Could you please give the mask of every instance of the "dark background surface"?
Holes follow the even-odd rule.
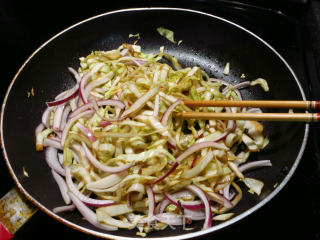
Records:
[[[309,99],[319,99],[320,85],[318,75],[320,59],[320,24],[319,3],[315,1],[236,1],[208,1],[204,0],[170,1],[112,1],[62,4],[55,2],[31,3],[27,1],[17,1],[1,0],[0,5],[0,17],[1,35],[0,39],[2,60],[1,67],[1,101],[11,80],[26,58],[44,42],[65,28],[89,17],[112,10],[131,7],[164,6],[190,8],[214,14],[242,25],[267,41],[284,57],[294,70],[301,82]],[[232,226],[213,235],[211,239],[229,239],[233,238],[250,239],[291,238],[320,239],[320,229],[318,220],[320,216],[320,154],[318,142],[319,130],[318,125],[312,125],[309,139],[305,153],[293,177],[280,193],[275,198],[252,215]],[[95,238],[67,227],[43,213],[39,212],[18,231],[15,238],[20,240],[29,239],[95,239]],[[0,197],[14,186],[3,160],[0,160]]]

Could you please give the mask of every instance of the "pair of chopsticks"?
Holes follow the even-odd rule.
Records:
[[[188,119],[216,120],[244,120],[267,121],[283,121],[306,122],[320,122],[320,113],[235,113],[225,112],[221,113],[203,112],[176,112],[173,116]],[[183,101],[186,106],[195,107],[244,107],[267,108],[284,108],[295,109],[316,110],[320,109],[320,101],[271,101],[261,100],[253,101],[255,100],[234,101],[232,100],[228,101],[224,100],[216,101],[192,101],[187,100]]]

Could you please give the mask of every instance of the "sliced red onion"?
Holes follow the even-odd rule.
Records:
[[[94,110],[88,110],[86,111],[81,113],[68,120],[67,124],[66,125],[63,130],[61,138],[61,145],[64,146],[65,141],[70,128],[71,128],[75,121],[76,122],[79,118],[87,116],[91,116],[94,112]]]
[[[62,148],[61,141],[57,138],[45,138],[43,142],[43,146],[50,147],[48,146],[61,150],[64,148]]]
[[[74,98],[70,100],[69,105],[71,107],[71,111],[73,111],[79,106],[77,104],[79,97],[80,99],[79,95]]]
[[[184,216],[187,218],[194,220],[202,220],[206,219],[206,215],[205,211],[204,211],[200,209],[195,210],[187,209],[187,207],[184,211]]]
[[[74,204],[69,205],[56,207],[53,209],[53,212],[57,214],[63,212],[72,211],[76,208]]]
[[[181,205],[183,208],[192,210],[203,209],[205,207],[203,202],[199,201],[180,201]],[[178,208],[179,204],[178,201],[174,195],[171,195],[167,193],[164,193],[165,197],[169,200],[169,202],[177,206]]]
[[[54,99],[56,100],[61,99],[66,95],[68,94],[68,92],[72,89],[68,89],[64,91],[59,93]]]
[[[148,218],[150,218],[154,216],[155,212],[155,196],[153,191],[151,187],[147,185],[146,190],[148,198]]]
[[[153,116],[155,116],[155,117],[159,115],[160,103],[160,96],[158,93],[155,98],[155,104],[154,109]]]
[[[51,170],[53,177],[57,183],[63,199],[66,204],[70,204],[71,202],[71,200],[68,194],[68,188],[65,181],[55,170],[51,169]]]
[[[258,160],[260,161],[255,161],[246,163],[241,165],[237,168],[242,172],[257,168],[269,166],[272,166],[272,164],[270,160]]]
[[[88,94],[85,93],[85,87],[87,84],[87,82],[91,76],[95,73],[103,66],[104,66],[104,63],[97,63],[91,70],[91,71],[84,74],[81,79],[79,85],[79,94],[81,99],[84,104],[88,102],[88,98],[87,100]]]
[[[250,83],[250,81],[247,81],[243,82],[233,85],[233,89],[240,89],[251,86]]]
[[[168,212],[170,213],[161,213],[156,215],[155,218],[157,220],[160,222],[165,223],[169,225],[177,226],[178,225],[183,225],[183,217],[180,215],[174,213]]]
[[[60,126],[60,130],[63,130],[67,122],[69,113],[71,112],[71,108],[70,105],[67,105],[67,107],[66,105],[62,114]]]
[[[166,198],[167,199],[168,199],[171,204],[173,204],[178,207],[179,205],[177,201],[174,197],[167,193],[164,193],[164,195]]]
[[[199,201],[182,201],[182,206],[186,209],[193,210],[197,210],[205,208],[205,206],[203,202]],[[213,201],[209,201],[209,202],[211,205]]]
[[[172,166],[164,175],[153,182],[152,184],[156,184],[161,181],[168,177],[178,166],[180,164],[177,162],[175,162]]]
[[[231,201],[236,194],[235,192],[230,192],[230,184],[228,184],[221,190],[219,191],[222,191],[223,197],[228,201],[230,201],[230,203],[228,207],[232,207],[232,203]]]
[[[203,191],[201,189],[194,185],[191,185],[187,186],[187,190],[188,189],[197,195],[201,199],[205,206],[205,220],[203,228],[204,229],[210,228],[212,225],[212,214],[210,204],[207,197]]]
[[[58,106],[57,107],[54,114],[53,123],[53,130],[58,131],[60,131],[61,130],[60,125],[61,125],[62,117],[65,106],[65,104],[62,104]]]
[[[114,231],[119,229],[116,227],[104,224],[98,222],[96,217],[96,213],[94,212],[84,204],[83,203],[76,195],[71,192],[69,192],[70,197],[73,203],[82,215],[86,220],[97,228],[109,231]]]
[[[100,121],[98,125],[101,127],[105,127],[112,124],[110,121],[101,121],[101,123]]]
[[[99,169],[104,172],[115,173],[119,173],[124,171],[128,169],[134,165],[134,163],[131,163],[125,164],[121,166],[115,167],[107,166],[99,162],[93,155],[88,148],[84,142],[82,142],[82,146],[85,152],[88,159],[92,164],[92,165],[98,169]]]
[[[176,106],[180,104],[183,101],[179,99],[176,101],[171,105],[169,107],[165,113],[164,114],[161,120],[161,124],[165,126],[166,125],[170,115]]]
[[[75,78],[77,82],[80,82],[81,78],[78,73],[74,68],[70,67],[68,67],[69,72],[71,72]]]
[[[49,147],[46,148],[45,153],[45,158],[47,163],[50,168],[54,170],[61,175],[65,176],[65,169],[63,168],[62,167],[58,159],[58,154],[57,156],[58,151],[57,149],[49,146]]]
[[[215,138],[214,142],[219,142],[225,139],[230,133],[231,132],[227,131],[225,132],[220,136],[216,139]]]
[[[116,203],[115,201],[107,200],[103,200],[95,199],[88,197],[84,195],[77,189],[72,180],[70,167],[66,167],[66,183],[70,192],[71,192],[84,203],[89,206],[98,207],[107,206],[112,205]]]
[[[122,57],[117,60],[120,62],[124,62],[124,64],[134,64],[138,66],[140,66],[148,62],[147,60],[139,58],[137,58],[129,56],[124,56],[126,57]]]
[[[58,153],[58,159],[60,164],[62,165],[64,162],[64,160],[63,153]]]
[[[91,142],[95,142],[96,140],[96,139],[90,129],[89,129],[78,122],[75,125],[76,127],[80,129],[80,131],[84,133],[90,140]]]
[[[130,115],[138,111],[142,108],[143,108],[146,103],[153,97],[158,93],[160,87],[159,85],[154,87],[153,87],[146,93],[132,104],[129,108],[124,111],[121,117],[122,118],[128,117]]]
[[[43,123],[41,123],[36,127],[35,132],[35,136],[37,136],[37,134],[38,134],[44,130],[45,126]]]
[[[78,93],[79,88],[78,85],[77,85],[72,88],[73,89],[67,90],[67,91],[65,95],[63,95],[63,97],[50,102],[46,102],[46,103],[49,107],[54,106],[55,106],[65,103],[75,97]]]
[[[80,98],[85,105],[87,103],[87,99],[85,97],[85,86],[88,80],[91,75],[89,72],[87,73],[85,73],[82,77],[79,83],[79,93],[80,97],[79,100]]]
[[[84,104],[80,106],[70,113],[68,117],[70,119],[76,116],[85,111],[93,108],[93,104],[90,102],[85,104]]]
[[[50,128],[50,115],[54,107],[47,107],[42,116],[42,123],[48,128]]]
[[[227,149],[224,145],[217,143],[213,141],[207,141],[203,142],[197,143],[194,144],[190,147],[175,160],[179,163],[183,160],[188,157],[195,152],[200,150],[201,149],[210,147],[215,148],[222,150],[227,150]]]
[[[117,107],[121,109],[125,108],[125,104],[122,101],[113,99],[107,99],[105,100],[101,100],[96,102],[98,106],[104,106],[108,105],[109,106],[113,106]],[[70,112],[69,118],[70,118],[74,117],[83,112],[89,109],[91,109],[93,108],[93,104],[94,103],[90,102],[85,104],[79,107],[74,111],[71,114]]]
[[[85,105],[84,104],[80,96],[80,93],[77,98],[76,105],[78,107],[80,107],[81,105]]]
[[[184,190],[171,194],[170,195],[172,201],[177,198],[192,198],[194,197],[193,193],[187,190]],[[168,198],[164,198],[166,199],[162,200],[159,206],[159,213],[163,213],[166,207],[171,201],[168,200]],[[167,195],[169,196],[168,193]],[[178,203],[177,204],[178,206]]]

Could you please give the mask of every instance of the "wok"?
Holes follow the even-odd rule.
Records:
[[[295,74],[288,64],[274,49],[258,36],[236,24],[213,15],[187,9],[153,8],[143,8],[141,9],[128,9],[106,13],[86,20],[72,26],[56,35],[41,46],[26,60],[13,79],[6,94],[1,110],[1,144],[5,161],[10,173],[21,192],[38,207],[49,215],[68,226],[93,235],[105,238],[136,238],[136,230],[120,230],[116,232],[105,232],[94,227],[84,220],[78,212],[55,214],[51,211],[54,207],[64,205],[57,186],[45,161],[43,152],[35,152],[34,130],[41,120],[41,116],[46,106],[45,102],[52,99],[59,93],[73,86],[74,80],[66,67],[79,68],[79,57],[88,55],[91,51],[113,49],[125,42],[133,43],[134,39],[129,39],[127,35],[139,33],[141,37],[139,44],[145,52],[157,53],[160,46],[165,46],[166,52],[176,57],[183,67],[198,65],[211,76],[223,79],[234,84],[243,81],[240,77],[243,72],[249,81],[260,77],[267,79],[271,91],[265,92],[258,87],[242,90],[242,94],[245,99],[290,100],[305,100],[304,92]],[[170,239],[203,237],[237,222],[251,214],[268,202],[285,186],[297,167],[304,150],[310,125],[302,123],[288,123],[264,122],[265,131],[270,137],[270,144],[262,151],[251,156],[249,160],[271,159],[273,166],[249,172],[246,176],[260,179],[265,185],[261,196],[253,195],[244,190],[242,200],[232,211],[236,215],[231,219],[221,223],[216,222],[212,228],[201,231],[203,221],[195,221],[191,226],[195,229],[187,232],[178,227],[174,230],[170,228],[148,234],[150,238],[157,237]],[[176,40],[183,40],[182,44],[177,45],[160,36],[155,29],[161,25],[174,31]],[[228,76],[221,74],[226,62],[230,62],[231,70]],[[34,96],[27,97],[27,92],[34,88]],[[29,178],[23,174],[23,167],[28,172]],[[263,111],[278,112],[277,108]]]

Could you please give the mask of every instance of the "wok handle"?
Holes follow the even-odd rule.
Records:
[[[0,199],[0,239],[8,239],[12,238],[14,233],[37,212],[38,208],[34,206],[31,202],[24,197],[16,187],[14,187],[5,195]]]

